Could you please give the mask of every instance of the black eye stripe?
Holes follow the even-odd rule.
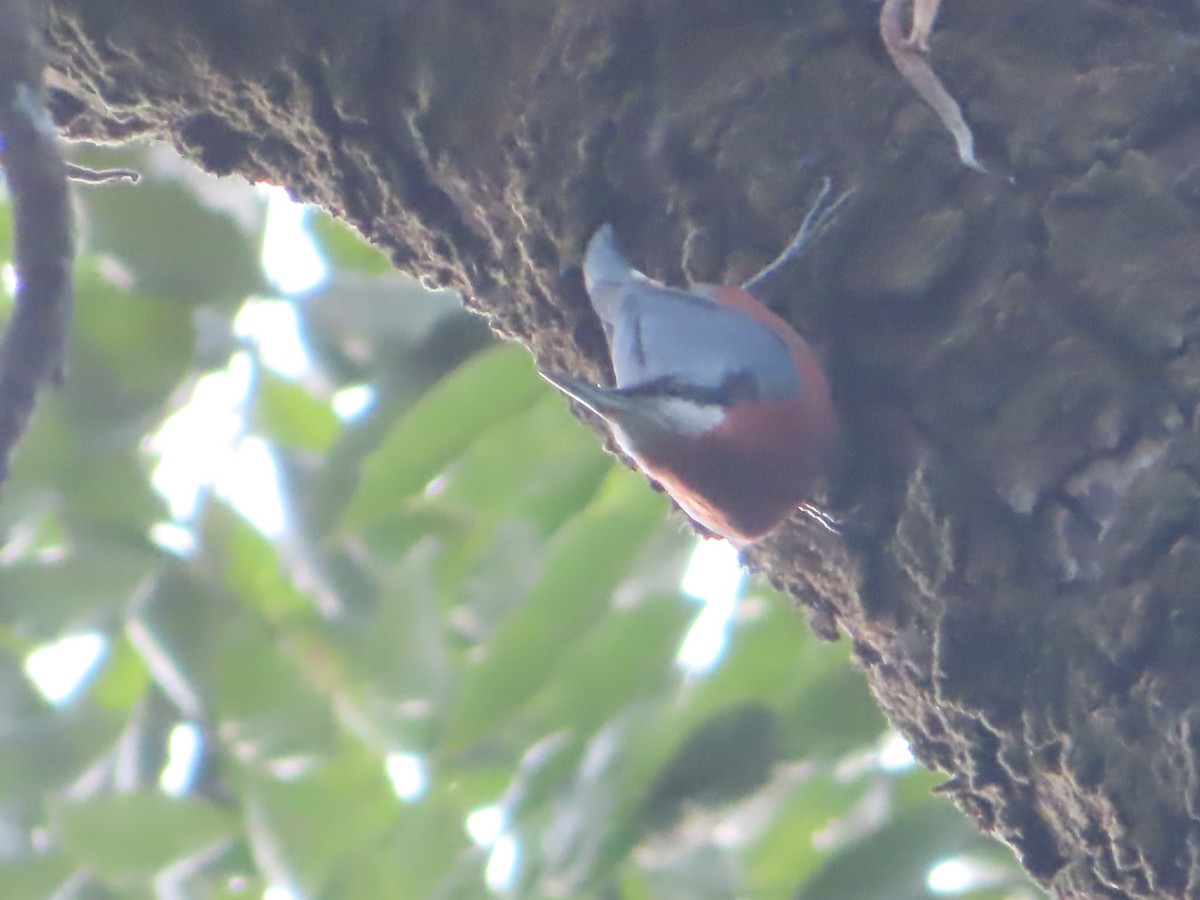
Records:
[[[729,406],[741,401],[757,399],[761,394],[757,379],[748,369],[739,369],[727,374],[719,386],[713,388],[685,383],[668,376],[621,389],[626,396],[671,397],[690,401],[702,405]]]

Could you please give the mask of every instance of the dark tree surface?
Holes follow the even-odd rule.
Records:
[[[562,0],[349,0],[339,3],[53,0],[45,9],[55,117],[70,137],[115,140],[146,134],[169,139],[206,169],[280,183],[352,222],[403,267],[464,291],[493,324],[556,369],[603,375],[603,339],[583,296],[578,267],[583,242],[598,223],[611,220],[639,266],[666,281],[741,279],[775,254],[799,222],[822,176],[857,192],[791,284],[785,311],[824,349],[849,446],[829,502],[850,524],[838,538],[799,517],[749,554],[755,567],[811,610],[815,627],[848,635],[881,703],[925,763],[950,773],[947,790],[986,828],[1011,843],[1032,875],[1063,896],[1200,896],[1200,572],[1198,454],[1192,414],[1200,383],[1196,289],[1200,255],[1200,11],[1189,2],[948,0],[934,35],[932,61],[973,125],[987,176],[963,168],[947,135],[887,61],[868,0]]]

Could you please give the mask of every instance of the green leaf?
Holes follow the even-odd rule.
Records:
[[[655,699],[631,704],[588,741],[576,771],[555,803],[552,821],[542,829],[541,854],[547,877],[562,885],[566,896],[592,893],[584,890],[619,865],[642,835],[636,815],[666,755],[664,743],[659,733],[659,724],[669,718],[671,700]]]
[[[293,641],[256,621],[243,617],[228,620],[222,630],[220,645],[213,661],[218,667],[213,692],[220,730],[242,744],[244,752],[258,759],[323,753],[331,750],[337,739],[336,721],[327,699],[320,694],[306,676],[306,656],[310,651],[320,656],[320,648],[304,641]]]
[[[541,578],[524,601],[502,625],[486,649],[484,659],[464,675],[463,686],[447,739],[448,748],[461,749],[481,739],[497,728],[548,679],[579,638],[611,607],[614,591],[649,536],[662,525],[667,502],[646,488],[643,479],[625,470],[616,470],[595,502],[557,535]]]
[[[256,394],[254,428],[265,437],[286,446],[323,453],[331,448],[341,429],[341,424],[329,402],[313,396],[300,384],[283,378],[270,370],[262,370]]]
[[[534,405],[513,415],[481,434],[456,460],[438,500],[455,505],[490,520],[517,518],[535,523],[544,534],[550,534],[587,505],[615,463],[602,451],[595,434],[571,416],[564,401],[554,392],[543,391]]]
[[[726,848],[710,842],[696,842],[680,848],[678,852],[665,859],[660,857],[644,867],[643,873],[651,892],[650,897],[685,897],[691,900],[725,900],[729,898],[747,896],[739,889],[742,879],[737,860]],[[780,894],[780,900],[787,894]]]
[[[497,522],[492,530],[488,527],[476,528],[476,533],[467,534],[459,545],[449,547],[439,560],[438,573],[441,580],[443,602],[457,607],[472,639],[483,643],[494,633],[499,623],[521,603],[542,574],[549,546],[549,540],[528,522],[511,519]]]
[[[237,615],[239,610],[225,595],[203,580],[194,567],[181,561],[172,561],[165,565],[141,594],[130,634],[140,655],[157,683],[173,698],[181,691],[188,693],[187,702],[179,700],[180,705],[190,713],[189,703],[210,701],[212,673],[218,668],[221,630],[226,620]]]
[[[440,376],[495,339],[482,318],[464,310],[459,294],[449,291],[427,291],[418,281],[402,273],[394,272],[387,275],[367,277],[350,273],[335,274],[327,283],[301,297],[296,305],[302,337],[315,360],[336,382],[361,379],[375,373],[387,373],[375,383],[383,398],[396,393],[419,394]]]
[[[717,709],[751,699],[762,700],[781,712],[796,704],[811,684],[849,667],[849,650],[845,643],[830,644],[814,638],[803,619],[784,597],[769,592],[756,592],[742,599],[738,613],[738,627],[732,631],[728,648],[718,667],[689,688],[686,705],[680,711],[696,724]]]
[[[446,628],[438,602],[437,587],[433,571],[434,543],[426,542],[418,546],[385,578],[378,606],[362,634],[345,635],[343,652],[350,667],[365,683],[374,702],[363,714],[378,737],[387,736],[396,744],[422,750],[429,741],[427,717],[402,712],[412,701],[436,711],[446,702],[452,678]]]
[[[338,733],[328,699],[319,692],[308,672],[324,663],[320,646],[314,646],[297,624],[290,629],[276,627],[221,589],[196,577],[194,571],[182,565],[170,566],[144,595],[138,611],[138,647],[159,684],[190,714],[214,718],[214,729],[231,741],[236,741],[243,756],[265,761],[273,757],[328,752]],[[220,567],[210,558],[199,561],[200,566]]]
[[[523,818],[527,818],[562,791],[579,760],[580,744],[571,738],[566,731],[559,731],[533,744],[522,756],[512,780],[505,791],[502,804],[506,817],[519,826]]]
[[[765,782],[773,765],[780,757],[777,718],[773,711],[761,704],[745,703],[720,710],[689,735],[672,758],[660,771],[648,791],[641,814],[642,826],[654,830],[662,830],[675,824],[685,808],[695,805],[715,806],[754,792]]]
[[[147,877],[176,861],[234,835],[237,829],[237,818],[234,814],[198,800],[171,797],[154,790],[123,794],[100,796],[60,805],[54,818],[67,855],[103,876],[114,878]]]
[[[42,712],[7,717],[0,738],[0,799],[23,806],[41,800],[43,793],[61,789],[77,778],[81,769],[93,763],[109,748],[120,732],[121,722],[87,708],[56,711],[46,708]]]
[[[332,887],[359,866],[376,866],[383,854],[396,852],[399,846],[383,838],[394,834],[401,811],[386,779],[382,760],[355,747],[347,747],[342,754],[326,756],[320,765],[285,782],[246,770],[241,773],[240,794],[246,798],[248,835],[257,855],[268,854],[294,875],[305,896],[343,896]]]
[[[926,889],[926,877],[931,867],[941,859],[955,852],[975,835],[974,827],[959,810],[943,798],[931,798],[931,802],[918,809],[894,817],[875,832],[830,856],[820,870],[801,884],[796,895],[798,900],[914,900],[937,897]]]
[[[437,888],[455,869],[459,861],[468,861],[471,892],[457,896],[482,896],[479,876],[482,851],[468,845],[464,826],[465,810],[440,797],[433,797],[421,803],[405,806],[397,835],[378,849],[386,855],[388,880],[381,886],[394,896],[415,897],[433,897],[439,895]],[[377,889],[373,892],[361,892],[357,895],[365,899],[385,896],[384,891]],[[473,857],[478,861],[476,865],[469,865]]]
[[[116,417],[130,418],[157,411],[188,370],[195,340],[192,313],[187,307],[117,285],[93,259],[85,258],[76,267],[77,299],[66,394],[68,406],[76,416],[87,414],[87,421],[110,421]],[[100,405],[102,413],[90,407]]]
[[[784,738],[791,754],[800,757],[815,755],[833,757],[877,740],[887,726],[869,690],[862,672],[845,665],[822,677],[798,686],[800,694],[783,709]]]
[[[139,585],[160,566],[164,557],[156,551],[95,543],[81,547],[57,559],[43,561],[39,559],[23,560],[0,567],[0,619],[27,637],[41,640],[57,637],[67,630],[93,628],[125,608]]]
[[[100,707],[128,715],[132,713],[150,685],[150,675],[145,663],[124,635],[110,637],[109,651],[102,669],[90,687],[89,694]]]
[[[507,344],[477,356],[443,380],[425,396],[392,428],[379,447],[367,458],[361,480],[345,512],[342,524],[345,529],[356,530],[386,518],[394,509],[430,483],[454,457],[488,428],[530,405],[544,388],[525,349]]]
[[[7,895],[14,898],[42,898],[56,896],[57,889],[73,875],[77,867],[59,851],[52,854],[28,859],[6,859],[0,866],[0,875]]]
[[[296,586],[289,572],[285,569],[277,548],[268,538],[223,504],[214,504],[206,517],[204,532],[205,544],[211,548],[214,559],[221,559],[224,585],[248,607],[270,622],[315,618],[316,606],[313,600]]]
[[[817,835],[849,813],[869,787],[869,782],[862,779],[850,781],[834,777],[833,766],[814,768],[813,774],[792,790],[757,843],[748,849],[746,858],[748,882],[761,892],[787,894],[794,884],[811,875],[829,853],[816,846]]]
[[[145,462],[138,449],[144,434],[140,427],[118,426],[109,432],[80,432],[81,422],[66,408],[63,396],[43,392],[29,429],[17,449],[11,479],[5,486],[5,497],[0,512],[9,522],[53,513],[67,534],[131,546],[144,542],[149,525],[165,516],[165,505],[149,484]]]
[[[177,181],[145,179],[136,186],[116,185],[78,192],[83,204],[87,251],[113,254],[131,272],[140,291],[189,304],[205,304],[232,312],[245,297],[268,290],[259,263],[256,235],[248,235],[231,216],[201,202],[190,188]]]
[[[317,208],[308,208],[306,219],[306,224],[311,235],[333,268],[340,271],[351,271],[369,275],[381,275],[393,272],[391,263],[386,254],[372,245],[352,226]]]
[[[385,565],[393,564],[404,557],[417,543],[426,538],[438,540],[444,546],[461,548],[464,552],[469,549],[465,543],[477,525],[462,511],[449,508],[447,504],[421,503],[414,501],[390,515],[375,521],[361,538],[370,549],[376,560]]]
[[[572,650],[559,669],[532,701],[530,712],[541,729],[572,729],[578,734],[588,734],[622,709],[641,698],[665,692],[681,679],[672,665],[688,621],[695,608],[677,595],[657,595],[649,598],[635,608],[611,610]]]

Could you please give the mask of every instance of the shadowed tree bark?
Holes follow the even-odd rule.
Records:
[[[1012,844],[1030,874],[1063,897],[1200,897],[1200,454],[1192,420],[1200,383],[1200,229],[1200,9],[1185,0],[948,1],[933,36],[931,60],[973,127],[985,175],[962,167],[949,137],[888,61],[869,0],[490,0],[213,3],[209,0],[52,0],[44,7],[54,116],[67,136],[93,139],[166,138],[206,169],[280,183],[352,222],[405,268],[462,290],[499,331],[528,345],[545,365],[599,379],[605,375],[604,340],[579,283],[581,247],[598,223],[611,221],[638,267],[668,282],[741,280],[775,255],[799,223],[823,175],[856,193],[780,296],[781,310],[823,349],[846,430],[846,453],[825,502],[847,525],[837,537],[799,516],[750,552],[748,561],[807,608],[818,631],[848,635],[881,703],[923,762],[950,773],[946,789],[983,827]]]

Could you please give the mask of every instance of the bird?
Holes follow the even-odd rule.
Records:
[[[824,211],[819,209],[828,194],[829,180],[793,242],[772,264],[741,286],[694,285],[685,289],[667,286],[637,271],[625,258],[611,224],[600,225],[588,243],[583,264],[584,286],[607,339],[616,386],[599,386],[571,376],[543,371],[547,381],[606,421],[618,446],[707,534],[722,537],[739,549],[766,535],[797,508],[807,505],[816,482],[826,474],[840,433],[827,377],[815,352],[793,327],[769,309],[761,298],[765,288],[804,246],[812,232],[823,227],[849,192]]]

